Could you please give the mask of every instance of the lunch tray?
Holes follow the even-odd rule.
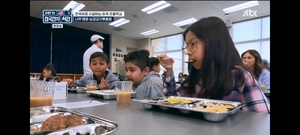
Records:
[[[115,90],[96,90],[94,91],[86,91],[86,94],[90,96],[97,96],[104,99],[116,99],[116,97]],[[132,93],[131,97],[134,98],[135,98],[136,94],[136,92],[132,92]]]
[[[33,135],[64,135],[62,134],[67,133],[70,135],[76,135],[77,132],[82,133],[80,134],[88,133],[96,135],[107,135],[112,133],[116,131],[119,127],[119,125],[114,122],[95,116],[80,112],[60,107],[50,106],[43,106],[45,107],[30,108],[30,134]],[[68,127],[66,129],[62,129],[58,131],[44,132],[39,131],[44,121],[50,117],[54,115],[71,115],[73,114],[77,115],[81,117],[84,123],[85,124],[76,126]]]
[[[218,100],[214,100],[198,98],[175,97],[174,96],[170,97],[165,97],[168,98],[176,98],[189,100],[192,102],[188,104],[184,104],[180,103],[173,106],[174,105],[168,105],[160,103],[161,100],[165,99],[165,98],[151,99],[147,99],[137,100],[133,99],[133,101],[136,101],[142,103],[143,107],[146,109],[153,109],[155,105],[156,106],[157,106],[163,110],[168,110],[171,108],[178,109],[180,112],[185,113],[195,112],[202,113],[204,117],[205,120],[213,122],[219,122],[227,118],[228,116],[233,115],[240,111],[241,108],[245,106],[246,105],[239,102],[228,101]],[[230,105],[234,107],[233,108],[226,112],[209,112],[202,110],[195,109],[194,107],[200,106],[207,103],[211,103],[218,104]]]
[[[69,90],[67,91],[79,93],[84,93],[88,90],[84,87],[72,87],[67,89]]]

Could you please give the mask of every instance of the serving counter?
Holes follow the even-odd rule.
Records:
[[[201,118],[201,115],[188,116],[188,113],[184,116],[180,115],[176,113],[168,113],[160,111],[145,110],[140,103],[132,101],[130,106],[117,106],[116,101],[114,100],[101,100],[97,99],[98,101],[107,102],[108,104],[99,106],[84,108],[79,108],[75,110],[90,114],[114,121],[120,125],[120,128],[115,132],[111,135],[166,135],[170,134],[175,135],[270,135],[270,114],[262,114],[250,112],[240,112],[219,123],[215,123],[206,121]],[[84,94],[69,93],[67,100],[55,101],[55,103],[64,102],[73,102],[90,100],[95,99]]]

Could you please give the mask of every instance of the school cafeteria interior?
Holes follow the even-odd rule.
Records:
[[[265,67],[261,68],[270,70],[270,1],[158,1],[117,1],[113,0],[73,1],[30,1],[30,79],[34,90],[39,89],[38,85],[42,86],[40,78],[44,77],[43,84],[50,64],[52,65],[50,69],[54,69],[59,82],[53,83],[53,97],[49,106],[31,108],[30,118],[31,122],[30,129],[31,134],[36,134],[45,131],[50,135],[63,134],[67,133],[72,134],[93,134],[98,135],[102,134],[121,135],[161,135],[165,134],[180,135],[231,135],[235,134],[246,135],[270,135],[270,113],[259,113],[242,110],[243,103],[230,101],[216,100],[199,100],[195,98],[189,98],[181,99],[176,96],[172,97],[177,104],[170,107],[165,105],[161,106],[134,98],[135,91],[132,91],[130,105],[119,105],[117,92],[113,90],[97,93],[89,91],[84,87],[70,86],[69,79],[74,83],[85,76],[84,65],[84,54],[94,43],[92,36],[97,35],[102,45],[101,49],[108,58],[108,66],[106,70],[113,74],[119,81],[127,81],[126,74],[127,70],[124,59],[128,53],[143,49],[150,51],[149,57],[157,57],[165,54],[173,59],[173,71],[176,87],[180,87],[180,83],[188,78],[192,65],[189,61],[189,56],[183,51],[183,47],[187,45],[183,32],[194,23],[203,18],[214,16],[222,19],[226,26],[242,61],[249,50],[256,50],[260,60]],[[113,17],[113,21],[75,21],[75,12],[121,12],[125,15]],[[56,27],[51,23],[45,23],[45,10],[70,12],[73,21],[69,23],[59,22],[54,25],[59,24],[60,28]],[[192,110],[193,105],[197,106],[198,101],[205,105],[212,101],[215,106],[222,104],[235,106],[226,112],[209,112]],[[65,126],[48,131],[45,123],[58,116],[63,117],[67,115],[78,115],[80,122],[74,122],[78,118],[65,117],[70,121],[74,121]],[[261,91],[264,100],[270,101],[270,86]],[[164,74],[167,69],[160,65],[159,75]],[[177,106],[185,106],[184,102],[193,102],[182,109]],[[256,63],[258,58],[250,53],[254,58]],[[52,120],[51,124],[59,120]],[[161,102],[167,102],[166,98]]]

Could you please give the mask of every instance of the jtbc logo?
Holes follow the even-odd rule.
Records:
[[[248,10],[244,10],[243,18],[244,17],[257,17],[257,11],[256,10],[246,9]]]

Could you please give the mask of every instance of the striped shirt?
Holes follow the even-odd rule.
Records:
[[[258,83],[247,70],[240,66],[236,66],[236,69],[233,70],[234,75],[233,76],[234,82],[233,89],[230,95],[223,97],[223,100],[232,101],[236,101],[247,104],[246,105],[246,106],[242,108],[243,111],[260,112],[270,112],[270,104],[266,97],[262,91]],[[175,78],[174,74],[167,76],[162,75],[163,79],[163,80],[167,87],[166,87],[168,95],[169,96],[174,96],[179,95],[177,96],[194,97],[199,97],[201,94],[201,84],[196,84],[196,86],[194,94],[190,95],[186,95],[185,93],[187,88],[187,83],[183,83],[179,88],[176,88]],[[242,85],[237,85],[239,84],[244,84]]]

